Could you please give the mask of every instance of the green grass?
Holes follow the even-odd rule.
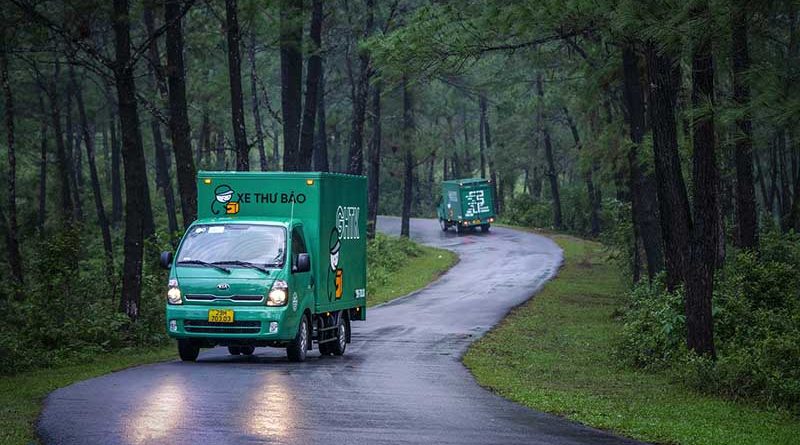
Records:
[[[447,250],[418,245],[418,249],[420,253],[416,256],[409,256],[409,261],[396,270],[390,273],[380,287],[371,292],[368,297],[368,306],[372,306],[386,302],[398,297],[403,296],[422,288],[440,276],[456,263],[458,259],[456,254]]]
[[[54,390],[76,382],[138,365],[176,359],[176,347],[172,344],[167,347],[144,349],[131,349],[100,355],[90,362],[86,363],[32,371],[9,377],[0,377],[0,444],[24,444],[35,443],[34,422],[40,411],[42,402],[47,394]],[[371,305],[382,303],[414,291],[425,286],[443,273],[457,261],[457,256],[449,251],[416,245],[405,240],[406,245],[415,255],[400,256],[401,265],[398,269],[385,273],[383,282],[369,295]]]
[[[506,397],[531,408],[560,415],[582,423],[637,439],[659,443],[703,445],[758,444],[797,444],[800,436],[800,420],[784,411],[768,409],[697,393],[664,375],[644,373],[618,367],[611,355],[621,325],[612,317],[621,304],[626,288],[616,267],[607,257],[601,244],[553,234],[553,239],[564,249],[565,263],[558,276],[529,302],[513,311],[503,322],[470,348],[463,360],[480,384]]]

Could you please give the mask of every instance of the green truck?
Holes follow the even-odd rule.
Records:
[[[493,186],[489,180],[477,178],[442,181],[441,194],[437,211],[439,221],[443,231],[447,231],[451,226],[455,226],[458,233],[480,227],[483,232],[488,232],[491,224],[495,221],[495,203]]]
[[[167,293],[166,326],[169,335],[177,340],[180,359],[195,362],[201,347],[227,346],[230,354],[253,354],[255,347],[285,347],[290,361],[303,361],[315,341],[321,354],[343,355],[350,340],[350,322],[366,318],[366,177],[329,173],[275,172],[198,172],[198,219],[188,228],[175,253],[161,253],[161,264],[170,270]]]

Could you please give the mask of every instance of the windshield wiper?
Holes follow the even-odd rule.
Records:
[[[231,260],[229,261],[220,261],[213,263],[215,265],[224,264],[244,267],[258,270],[268,275],[270,274],[270,271],[264,267],[258,265],[251,262],[242,261],[236,260]]]
[[[182,264],[186,264],[199,265],[205,267],[211,267],[217,269],[226,273],[229,274],[232,272],[227,268],[223,267],[214,263],[210,263],[200,260],[185,260],[183,261],[178,261],[178,265]]]

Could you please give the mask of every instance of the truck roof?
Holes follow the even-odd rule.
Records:
[[[309,178],[313,179],[327,177],[362,178],[363,176],[332,172],[294,172],[272,171],[267,172],[257,171],[209,171],[201,170],[197,172],[197,177],[201,178],[205,176],[246,177],[271,178]]]
[[[442,181],[442,184],[463,186],[483,184],[491,182],[487,179],[481,178],[465,178],[461,179],[456,179],[452,180]]]

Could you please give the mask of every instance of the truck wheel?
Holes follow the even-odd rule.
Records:
[[[347,343],[346,341],[349,329],[349,324],[346,319],[342,319],[336,332],[337,334],[337,340],[329,344],[331,345],[330,349],[333,354],[339,356],[343,355],[345,352]]]
[[[194,341],[190,340],[178,339],[178,349],[179,355],[182,361],[195,362],[199,354],[199,344],[195,343]]]
[[[239,346],[228,346],[228,350],[230,355],[237,355],[241,354],[241,350]]]
[[[303,316],[299,325],[297,335],[287,347],[287,356],[290,362],[302,362],[306,359],[307,346],[310,335],[309,334],[309,327],[307,317]]]
[[[487,224],[481,224],[481,231],[485,233],[488,233],[490,229],[490,224],[486,223]]]
[[[439,220],[441,229],[445,232],[448,230],[448,226],[447,222],[443,219],[441,219]]]
[[[456,226],[456,230],[458,234],[463,234],[465,232],[465,228],[462,225],[458,224]]]
[[[250,356],[254,354],[255,348],[254,346],[240,346],[239,349],[240,354],[248,356]]]

